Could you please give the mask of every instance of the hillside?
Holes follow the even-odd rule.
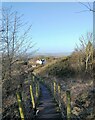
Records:
[[[95,115],[91,113],[93,113],[93,92],[94,94],[93,87],[93,80],[90,75],[90,74],[84,72],[78,71],[78,66],[76,66],[76,60],[74,61],[71,59],[75,59],[71,57],[73,56],[61,57],[57,58],[53,57],[39,56],[40,57],[36,57],[29,59],[28,64],[29,65],[23,65],[25,64],[24,61],[18,61],[16,64],[16,68],[14,68],[19,70],[15,72],[14,71],[13,78],[10,82],[10,84],[9,85],[9,81],[4,81],[3,84],[3,117],[5,118],[9,116],[11,116],[11,120],[12,119],[19,116],[18,110],[17,109],[18,107],[16,99],[16,92],[19,88],[19,84],[22,82],[25,87],[25,84],[29,85],[28,84],[27,79],[28,71],[35,73],[36,73],[36,75],[40,77],[44,80],[46,80],[50,82],[55,80],[60,84],[63,91],[63,93],[62,94],[64,103],[66,104],[66,100],[65,93],[67,89],[70,89],[71,93],[71,99],[72,113],[73,117],[78,119],[81,120],[81,119],[86,120],[94,120]],[[46,64],[42,65],[38,65],[34,68],[32,68],[32,64],[34,64],[37,59],[41,59],[42,58],[46,59]],[[28,88],[25,92],[25,94],[29,94],[28,91],[29,91]],[[23,90],[25,88],[24,86]],[[12,87],[9,87],[10,86]]]
[[[69,57],[62,57],[58,59],[54,60],[52,60],[45,65],[40,67],[39,68],[34,70],[35,74],[36,73],[45,80],[51,81],[55,80],[61,84],[61,88],[62,88],[64,92],[63,91],[63,96],[65,96],[65,91],[68,89],[70,89],[71,93],[71,100],[72,112],[73,116],[78,118],[79,120],[83,119],[84,120],[94,120],[95,115],[91,113],[93,113],[93,91],[93,79],[90,74],[83,72],[85,73],[80,73],[82,72],[77,70],[74,60],[72,63],[72,56],[67,56]],[[66,104],[66,100],[64,97],[64,101]]]

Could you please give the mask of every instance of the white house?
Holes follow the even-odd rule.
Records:
[[[36,63],[37,64],[42,64],[42,61],[41,60],[37,60]]]
[[[42,60],[37,60],[36,63],[37,64],[43,65],[41,64],[46,64],[46,60],[44,59],[40,59]]]

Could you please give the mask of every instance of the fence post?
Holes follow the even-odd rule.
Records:
[[[59,97],[58,95],[59,101],[59,107],[61,107],[61,89],[59,83],[58,86],[58,93]]]
[[[59,83],[58,85],[58,92],[59,96],[61,93],[61,89]]]
[[[32,85],[30,85],[30,90],[31,100],[33,108],[34,110],[35,107],[35,102],[34,98]]]
[[[16,94],[19,107],[20,116],[22,120],[24,120],[24,114],[21,102],[21,97],[19,93],[17,92]]]
[[[54,80],[54,97],[57,97],[55,96],[56,94],[56,82]]]
[[[36,96],[38,99],[39,95],[39,83],[37,81],[36,86]]]
[[[33,84],[35,80],[35,78],[34,74],[32,78]]]
[[[71,120],[71,97],[70,90],[67,90],[66,92],[67,104],[67,120]]]

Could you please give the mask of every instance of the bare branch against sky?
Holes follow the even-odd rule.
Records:
[[[82,2],[77,2],[80,4],[84,6],[85,9],[86,7],[86,9],[75,13],[87,12],[92,11],[90,12],[95,12],[95,10],[92,8],[91,7],[90,3],[88,1],[87,4]]]

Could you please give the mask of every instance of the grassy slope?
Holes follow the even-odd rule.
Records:
[[[72,76],[72,72],[71,69],[67,69],[68,65],[69,66],[71,65],[66,63],[68,62],[65,61],[68,61],[67,58],[61,58],[57,59],[51,58],[47,58],[47,64],[43,66],[40,66],[36,69],[33,71],[35,72],[43,77],[44,77],[49,80],[52,80],[56,78],[60,83],[62,88],[64,91],[68,88],[72,89],[71,90],[72,98],[72,110],[73,114],[74,114],[84,120],[87,120],[87,118],[92,120],[91,117],[92,110],[93,106],[92,102],[93,98],[93,94],[92,87],[93,83],[91,79],[85,79],[85,81],[76,75],[77,76]],[[7,84],[7,82],[6,81],[3,85],[3,110],[4,116],[11,116],[13,120],[13,117],[19,116],[18,109],[18,107],[15,94],[16,92],[16,88],[18,84],[19,78],[19,76],[18,75],[18,79],[16,75],[16,79],[12,80],[12,81],[10,85],[11,90],[10,90],[8,94],[4,89]],[[17,79],[18,81],[16,81]],[[64,92],[63,93],[64,95]],[[92,115],[93,117],[93,114]]]
[[[92,114],[93,112],[93,106],[92,102],[93,98],[93,93],[92,86],[93,88],[93,83],[92,79],[87,79],[85,76],[83,80],[79,75],[74,74],[74,71],[72,67],[72,69],[70,68],[69,70],[70,65],[68,63],[68,59],[66,58],[62,58],[57,60],[52,60],[44,66],[39,68],[34,71],[39,74],[43,77],[49,80],[51,79],[52,80],[56,78],[59,82],[60,81],[61,86],[63,90],[66,90],[68,87],[71,91],[72,107],[72,111],[73,115],[74,115],[80,118],[81,119],[86,120],[90,119],[88,120],[94,120],[94,115]]]

